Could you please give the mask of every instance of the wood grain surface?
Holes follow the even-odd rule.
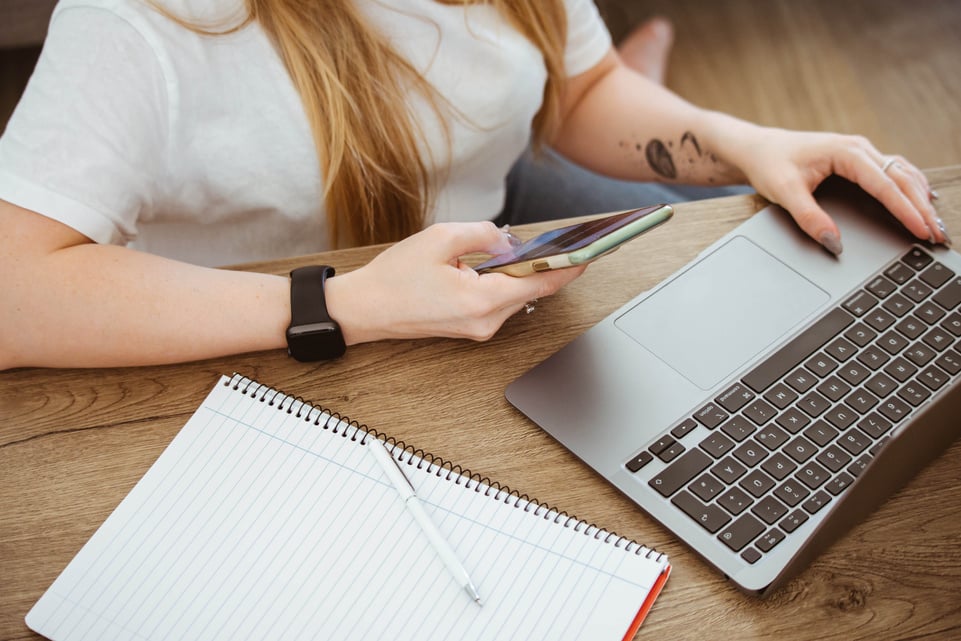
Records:
[[[637,637],[659,639],[961,639],[961,499],[961,442],[955,444],[899,493],[779,591],[763,601],[741,594],[670,534],[508,404],[503,395],[505,385],[639,293],[675,272],[706,246],[764,205],[757,197],[739,196],[677,205],[675,219],[591,266],[582,277],[553,297],[539,301],[535,313],[514,315],[491,341],[482,344],[453,340],[396,341],[352,347],[344,358],[331,363],[299,364],[278,350],[174,366],[97,370],[24,369],[0,373],[0,639],[35,639],[22,620],[27,611],[158,456],[221,375],[237,372],[323,405],[565,511],[670,554],[675,572]],[[961,239],[961,165],[928,171],[934,188],[940,192],[939,210],[953,236]],[[323,261],[344,272],[365,263],[382,248],[371,246],[242,267],[281,274],[293,267]],[[547,223],[514,230],[525,238],[551,225]]]

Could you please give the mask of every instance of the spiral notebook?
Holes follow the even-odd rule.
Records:
[[[467,471],[391,439],[350,419],[240,376],[223,377],[153,465],[25,616],[28,627],[55,641],[127,639],[390,639],[395,640],[460,639],[632,639],[670,573],[665,555],[587,523]],[[485,601],[480,607],[459,587],[364,444],[371,438],[383,438],[433,519],[473,579]]]

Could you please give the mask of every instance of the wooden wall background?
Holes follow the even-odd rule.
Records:
[[[673,18],[677,28],[677,39],[667,84],[692,102],[765,124],[804,129],[831,130],[867,135],[884,153],[900,152],[923,168],[961,163],[961,28],[961,0],[628,0],[596,0],[616,39],[647,16],[657,13]],[[30,73],[39,47],[0,48],[0,127],[4,126]],[[26,5],[18,0],[0,0],[0,22],[9,19],[3,15]],[[49,5],[47,0],[27,0],[32,6]]]

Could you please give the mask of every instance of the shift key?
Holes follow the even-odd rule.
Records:
[[[665,497],[669,497],[708,467],[714,461],[707,454],[697,448],[683,455],[649,481],[649,485]]]

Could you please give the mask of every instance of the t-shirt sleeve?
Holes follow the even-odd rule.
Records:
[[[565,54],[565,66],[568,76],[574,76],[586,71],[599,62],[612,46],[612,40],[606,25],[603,21],[593,0],[565,0],[567,11],[567,40]]]
[[[69,225],[95,242],[123,244],[136,236],[138,219],[158,195],[166,164],[167,102],[163,73],[154,52],[137,29],[124,18],[103,9],[70,6],[54,13],[43,49],[31,79],[0,140],[0,198]]]

